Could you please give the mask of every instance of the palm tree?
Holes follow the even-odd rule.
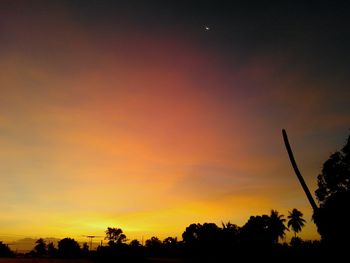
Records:
[[[274,243],[277,243],[279,238],[284,238],[285,234],[285,232],[287,229],[284,223],[287,220],[283,218],[284,216],[285,215],[280,215],[278,211],[274,210],[271,210],[271,213],[269,219],[269,226],[270,232],[272,236]]]
[[[288,138],[287,133],[285,129],[283,129],[282,132],[285,145],[293,168],[302,187],[313,209],[314,213],[319,210],[318,209],[318,208],[304,180],[304,179],[301,174],[295,160]]]
[[[295,235],[294,234],[295,238],[297,234],[299,232],[301,232],[302,228],[304,225],[306,221],[303,218],[303,213],[298,210],[294,208],[291,213],[289,210],[288,221],[288,227],[291,227]]]

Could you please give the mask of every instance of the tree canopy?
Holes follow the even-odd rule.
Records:
[[[301,232],[302,227],[304,226],[306,221],[305,220],[303,217],[303,213],[298,210],[294,208],[291,212],[289,210],[289,214],[287,218],[289,219],[287,224],[289,229],[290,226],[291,228],[295,234],[295,238],[298,232]]]
[[[8,246],[9,245],[4,244],[1,240],[0,243],[0,257],[9,257],[13,256],[13,253]]]
[[[78,243],[78,242],[71,238],[64,238],[58,242],[58,255],[63,258],[78,258],[81,254],[80,246]]]
[[[242,241],[246,243],[250,243],[252,245],[268,245],[272,244],[277,243],[279,238],[283,238],[287,229],[284,224],[285,220],[283,215],[281,215],[275,210],[271,210],[270,216],[266,215],[258,216],[251,216],[247,223],[243,226],[241,231]]]
[[[317,177],[318,183],[318,188],[315,193],[318,200],[321,206],[324,206],[329,199],[333,196],[339,193],[348,192],[350,191],[350,135],[345,145],[340,151],[337,151],[331,155],[327,161],[323,164],[322,173]]]
[[[108,244],[111,246],[116,244],[120,244],[125,242],[126,240],[126,236],[127,235],[123,234],[123,230],[119,228],[116,228],[108,227],[106,231],[105,230],[106,235],[105,239],[109,240]]]
[[[344,243],[343,240],[347,240],[350,235],[350,215],[349,211],[350,195],[350,136],[349,136],[346,143],[340,151],[333,153],[323,165],[322,173],[318,177],[318,188],[315,192],[320,205],[320,208],[314,212],[314,219],[322,239],[327,243],[336,247]]]
[[[36,246],[34,248],[35,253],[40,256],[44,256],[47,252],[47,246],[45,240],[42,238],[38,239],[35,243],[36,243]]]

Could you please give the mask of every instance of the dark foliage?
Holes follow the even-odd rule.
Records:
[[[95,261],[100,262],[118,262],[122,261],[127,262],[142,262],[145,258],[145,250],[144,252],[145,247],[136,244],[135,240],[132,244],[133,245],[122,244],[118,244],[111,246],[99,246],[96,251],[96,252],[92,254],[93,256],[92,257]]]
[[[315,192],[320,205],[320,208],[314,212],[314,220],[317,226],[319,232],[324,242],[329,246],[344,250],[343,248],[348,248],[350,244],[349,238],[350,234],[350,152],[350,135],[344,147],[340,150],[331,155],[329,159],[324,163],[322,172],[318,177],[318,188]]]
[[[54,246],[53,242],[51,242],[47,244],[47,253],[49,256],[55,258],[53,257],[57,257],[58,251],[56,247]]]
[[[271,234],[268,228],[269,221],[269,217],[267,215],[264,215],[260,216],[251,216],[246,224],[242,227],[241,234],[241,240],[244,245],[255,246],[253,247],[264,246],[269,245],[273,243],[273,239]]]
[[[314,213],[314,220],[317,225],[317,228],[324,242],[329,246],[336,248],[348,248],[350,244],[349,235],[350,237],[350,224],[349,226],[350,218],[350,191],[335,194],[328,198],[326,202]]]
[[[141,243],[136,239],[135,239],[131,241],[129,245],[131,246],[129,247],[137,248],[141,247]]]
[[[64,238],[58,242],[58,256],[62,258],[78,258],[82,255],[80,247],[78,243],[78,242],[73,239],[69,238]]]
[[[222,223],[221,238],[223,245],[223,246],[228,248],[233,247],[237,247],[240,243],[240,238],[239,233],[240,235],[241,228],[236,225],[229,222],[227,223]]]
[[[105,239],[109,240],[108,244],[111,246],[113,246],[117,244],[121,244],[126,242],[126,237],[123,233],[122,229],[118,228],[114,228],[108,227],[106,231],[105,230],[106,235]]]
[[[150,238],[151,239],[146,240],[145,244],[147,248],[154,250],[160,249],[162,245],[161,239],[160,241],[157,237],[154,236]]]
[[[270,246],[273,244],[277,244],[279,238],[283,238],[287,229],[284,224],[285,220],[282,215],[281,215],[276,211],[272,209],[270,216],[266,215],[258,216],[251,216],[247,223],[242,227],[240,236],[242,244],[257,247],[265,246]]]
[[[162,241],[158,238],[154,236],[146,241],[145,247],[137,240],[132,240],[129,244],[122,242],[113,242],[113,245],[103,246],[99,246],[96,251],[90,251],[87,244],[83,245],[82,250],[74,239],[66,238],[58,242],[58,251],[51,242],[46,247],[47,255],[51,257],[70,258],[83,258],[90,259],[98,263],[125,262],[163,262],[160,258],[165,258],[164,262],[237,262],[265,261],[274,262],[281,261],[282,257],[285,261],[299,261],[301,257],[306,260],[320,261],[328,257],[334,259],[334,255],[328,253],[324,248],[322,243],[316,242],[304,241],[299,238],[292,238],[291,245],[276,243],[276,237],[282,237],[285,230],[283,216],[273,209],[270,215],[264,215],[252,216],[242,228],[229,222],[219,227],[215,223],[193,224],[189,225],[185,230],[183,234],[183,241],[178,241],[176,237],[167,237]],[[39,239],[36,245],[44,243]],[[32,254],[29,256],[40,256],[37,254]],[[120,228],[119,235],[122,233]]]
[[[284,215],[280,215],[278,211],[272,209],[268,220],[268,229],[270,233],[272,239],[274,243],[278,243],[279,238],[284,238],[285,234],[285,232],[287,229],[283,222],[287,221],[284,219]]]
[[[162,253],[162,241],[158,238],[154,236],[149,239],[145,241],[145,246],[147,249],[148,255],[150,256],[161,255]]]
[[[39,239],[35,242],[36,244],[34,248],[34,252],[36,256],[41,257],[46,255],[47,253],[47,246],[45,240],[42,238]]]
[[[182,235],[183,241],[190,246],[192,246],[197,242],[198,238],[198,229],[202,226],[199,224],[191,224],[186,228],[184,233]]]
[[[1,240],[0,243],[0,257],[13,257],[14,255],[14,254],[8,246],[9,245],[4,244]]]
[[[318,188],[315,193],[319,202],[321,206],[325,205],[328,199],[335,195],[339,193],[350,192],[350,135],[345,145],[340,151],[333,153],[327,161],[323,165],[322,173],[318,177]]]
[[[303,219],[303,213],[298,210],[294,208],[291,212],[289,210],[288,221],[288,228],[291,227],[291,228],[294,232],[295,236],[293,237],[296,238],[297,233],[300,232],[301,232],[302,228],[305,224],[305,219]]]

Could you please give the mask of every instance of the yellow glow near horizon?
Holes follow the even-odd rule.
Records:
[[[241,226],[253,215],[269,214],[272,208],[285,215],[295,207],[303,212],[308,223],[299,236],[306,239],[319,238],[311,218],[311,210],[288,161],[281,135],[281,127],[290,130],[298,161],[312,193],[316,187],[316,177],[329,154],[337,148],[350,120],[350,116],[325,102],[348,97],[324,92],[327,82],[310,78],[299,69],[288,70],[292,54],[282,58],[270,52],[266,54],[255,53],[241,61],[220,51],[198,46],[197,42],[177,33],[147,34],[137,30],[109,32],[91,32],[72,18],[62,21],[49,17],[29,17],[27,21],[19,18],[8,21],[12,34],[0,61],[0,181],[0,238],[31,237],[68,237],[80,238],[84,235],[103,235],[106,227],[118,227],[123,229],[128,238],[180,236],[190,223],[214,222],[219,225],[229,221]]]

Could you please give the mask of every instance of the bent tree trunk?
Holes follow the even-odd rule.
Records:
[[[307,186],[299,170],[295,160],[294,157],[292,150],[289,143],[287,134],[285,130],[283,128],[282,132],[284,141],[292,166],[303,189],[315,213],[318,209],[318,208]]]

